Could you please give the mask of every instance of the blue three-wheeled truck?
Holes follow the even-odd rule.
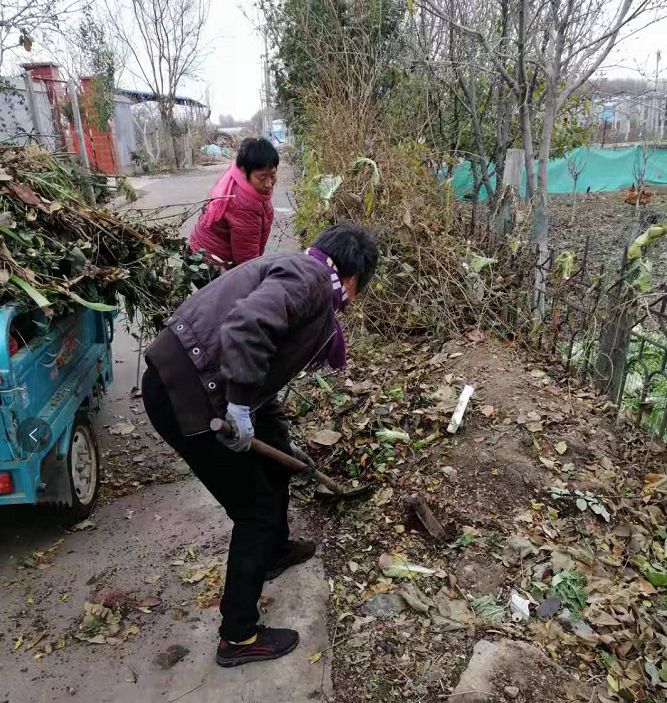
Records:
[[[100,397],[112,381],[111,343],[113,336],[113,315],[81,307],[68,317],[51,321],[39,311],[24,312],[17,304],[0,307],[0,505],[48,503],[59,505],[65,512],[67,521],[82,519],[90,514],[98,492],[100,480],[99,452],[89,414],[98,407]]]

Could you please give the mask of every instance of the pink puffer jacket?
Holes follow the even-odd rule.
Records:
[[[203,250],[220,260],[227,269],[263,255],[270,234],[274,213],[270,195],[263,195],[257,192],[248,181],[244,173],[234,163],[213,188],[210,194],[211,200],[195,225],[190,235],[190,246],[193,251]]]

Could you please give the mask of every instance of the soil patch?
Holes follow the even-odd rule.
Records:
[[[517,676],[498,670],[492,700],[548,700],[552,700],[620,701],[647,694],[642,662],[661,656],[663,635],[654,630],[652,613],[664,607],[659,574],[664,567],[651,549],[667,521],[663,510],[664,449],[612,413],[603,397],[523,353],[518,347],[488,339],[474,330],[467,339],[442,345],[401,343],[377,348],[357,342],[348,375],[304,379],[288,402],[302,444],[324,427],[341,434],[331,447],[315,449],[319,464],[348,485],[372,484],[376,490],[367,501],[319,506],[314,510],[322,524],[325,566],[331,583],[330,635],[334,644],[334,675],[337,699],[351,701],[450,700],[476,643],[503,636],[563,664],[552,677],[540,664],[517,683]],[[462,425],[454,436],[446,429],[464,383],[476,386]],[[366,605],[380,594],[403,595],[410,607],[376,617]],[[433,537],[408,505],[416,494],[445,529],[439,540]],[[557,607],[543,620],[537,614],[537,607],[548,597]],[[582,684],[588,680],[599,688],[591,692]],[[563,669],[568,686],[559,692]],[[652,633],[639,641],[632,633]]]

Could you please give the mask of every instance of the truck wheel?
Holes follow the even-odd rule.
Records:
[[[72,499],[72,505],[66,508],[67,517],[75,521],[87,518],[93,509],[99,489],[100,481],[100,469],[99,452],[95,434],[86,412],[78,412],[71,432],[67,457],[67,470],[70,483]]]

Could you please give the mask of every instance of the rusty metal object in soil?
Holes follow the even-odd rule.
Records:
[[[420,522],[431,536],[438,541],[443,542],[447,540],[447,534],[445,529],[432,511],[423,495],[413,495],[408,498],[406,503],[408,508],[413,510]]]

